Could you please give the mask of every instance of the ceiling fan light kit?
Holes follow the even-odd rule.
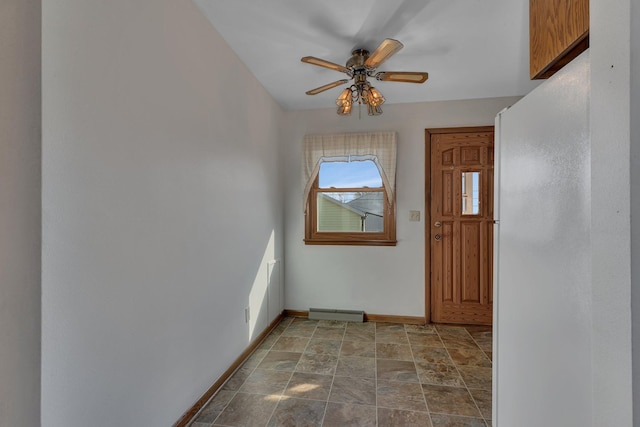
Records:
[[[383,72],[376,72],[376,68],[382,64],[391,56],[404,47],[399,41],[392,39],[385,39],[371,55],[364,49],[358,49],[354,50],[345,67],[335,63],[310,56],[301,58],[302,62],[346,73],[350,78],[336,81],[319,87],[306,92],[307,95],[314,95],[347,83],[353,79],[353,84],[348,88],[343,90],[335,101],[338,106],[337,114],[342,115],[350,115],[354,103],[367,105],[368,114],[374,116],[382,114],[381,106],[385,101],[383,95],[374,87],[370,84],[367,78],[371,77],[381,81],[416,83],[420,84],[426,81],[429,73],[423,72],[397,72],[393,71]]]

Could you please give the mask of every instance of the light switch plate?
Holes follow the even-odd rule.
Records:
[[[420,220],[420,211],[418,210],[413,210],[409,211],[409,221],[414,221],[419,222]]]

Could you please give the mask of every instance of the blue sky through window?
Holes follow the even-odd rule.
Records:
[[[319,188],[356,188],[360,187],[379,188],[383,187],[380,174],[374,162],[370,160],[364,161],[338,162],[325,162],[321,164],[319,174]]]
[[[472,186],[473,184],[472,198],[473,210],[474,214],[478,214],[479,212],[479,196],[480,198],[479,189],[479,179],[480,173],[478,172],[479,173],[474,173],[472,176]]]

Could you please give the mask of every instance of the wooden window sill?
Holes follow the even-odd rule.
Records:
[[[341,245],[364,246],[397,246],[397,240],[369,240],[347,239],[321,239],[315,238],[313,239],[304,239],[305,245]]]

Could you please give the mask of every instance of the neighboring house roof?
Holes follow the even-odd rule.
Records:
[[[373,214],[379,216],[383,216],[384,204],[383,200],[381,198],[381,194],[384,198],[384,193],[372,192],[365,192],[362,196],[347,203],[348,206],[362,213],[363,217],[365,213]]]
[[[324,199],[351,211],[360,215],[361,216],[365,216],[365,214],[373,214],[379,216],[383,216],[384,203],[380,198],[380,193],[374,192],[366,192],[360,197],[345,203],[333,198],[327,194],[321,193],[320,194]]]

